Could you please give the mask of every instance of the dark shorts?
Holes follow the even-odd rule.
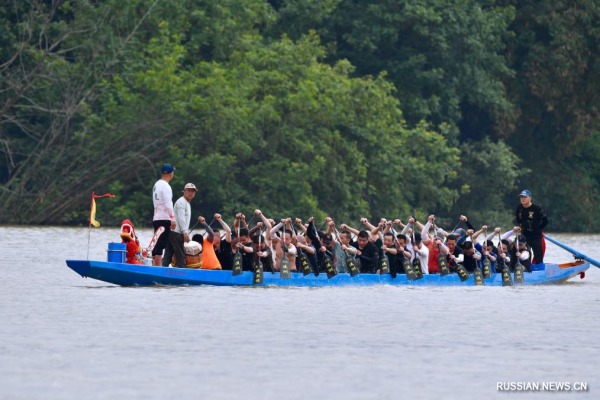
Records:
[[[166,247],[168,243],[169,236],[171,231],[170,227],[171,227],[171,220],[157,220],[153,222],[153,227],[155,232],[160,226],[165,227],[165,231],[161,235],[158,240],[152,252],[152,256],[161,255],[162,257],[163,252]]]

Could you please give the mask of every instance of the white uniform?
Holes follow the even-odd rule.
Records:
[[[155,184],[153,190],[153,194],[154,212],[153,221],[166,220],[174,221],[175,219],[172,197],[172,190],[169,184],[164,180],[160,179]]]

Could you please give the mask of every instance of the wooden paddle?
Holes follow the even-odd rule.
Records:
[[[263,284],[264,282],[264,276],[263,265],[261,259],[261,257],[257,255],[257,261],[254,267],[253,282],[255,284]],[[261,251],[261,247],[262,231],[263,230],[259,229],[259,237],[258,248],[257,252]]]
[[[483,262],[482,260],[483,278],[486,279],[491,278],[492,276],[491,266],[491,262],[488,257],[487,240],[487,229],[484,230],[484,235],[485,239],[484,243],[482,246],[482,252]]]
[[[242,265],[242,255],[239,246],[233,260],[233,268],[232,275],[235,276],[242,274],[243,270]],[[237,236],[238,241],[237,245],[241,244],[240,237],[240,233],[241,219],[238,219],[238,223]]]
[[[522,265],[518,256],[516,256],[516,253],[519,252],[519,247],[518,234],[515,240],[516,247],[515,256],[517,257],[514,274],[514,284],[520,284],[524,283],[524,273],[525,269],[523,265]]]
[[[283,255],[282,259],[280,263],[280,278],[284,279],[288,279],[291,278],[290,268],[289,264],[289,260],[287,258],[286,251],[283,251]],[[285,245],[284,241],[285,239],[285,221],[282,226],[282,231],[281,242],[282,250],[284,249]]]
[[[441,244],[438,244],[438,260],[439,270],[440,276],[445,276],[451,273],[447,262],[446,256],[442,253],[441,248]],[[432,220],[432,225],[434,229],[434,240],[438,240],[437,231],[438,231],[436,225],[435,225]]]
[[[484,286],[485,284],[483,280],[483,275],[481,269],[479,268],[478,261],[479,260],[475,259],[475,268],[473,273],[475,286]],[[472,235],[471,236],[471,241],[473,246],[473,250],[474,252],[473,257],[475,257],[476,253],[475,243],[474,243]]]
[[[403,262],[404,269],[408,280],[415,280],[418,273],[422,277],[423,273],[422,272],[422,267],[421,262],[417,254],[415,239],[414,222],[412,225],[412,242],[414,257],[412,264],[412,266],[410,262]]]
[[[502,286],[513,286],[513,282],[510,271],[510,267],[506,264],[505,260],[500,256],[503,254],[502,241],[500,233],[498,233],[498,237],[499,241],[498,247],[499,257],[497,263],[501,266]]]

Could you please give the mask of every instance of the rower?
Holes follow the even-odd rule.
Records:
[[[448,264],[451,268],[451,269],[455,270],[458,264],[462,264],[464,260],[464,253],[463,249],[457,245],[458,238],[452,234],[446,237],[446,243],[445,243],[449,250],[447,257]]]
[[[203,247],[202,258],[202,265],[201,269],[216,270],[221,270],[222,268],[217,256],[215,250],[213,243],[216,242],[220,242],[220,236],[215,235],[211,227],[207,225],[204,217],[199,217],[198,221],[200,228],[205,229],[207,236],[205,240],[202,235],[202,241],[201,243]]]
[[[247,228],[242,228],[238,231],[240,231],[239,239],[236,246],[237,250],[241,251],[242,257],[242,271],[253,271],[254,269],[253,258],[254,248],[249,237],[249,233]]]
[[[435,215],[430,215],[427,223],[423,228],[421,235],[423,244],[429,249],[428,266],[429,274],[435,274],[439,273],[439,263],[438,259],[440,252],[446,256],[449,252],[448,248],[444,245],[443,241],[445,238],[442,230],[436,230],[433,238],[430,238],[429,234],[429,230],[435,222]]]
[[[411,259],[411,263],[415,258],[419,258],[423,274],[429,274],[429,251],[428,247],[423,244],[421,234],[417,232],[418,233],[414,233],[414,242],[412,245],[413,254]]]
[[[252,240],[255,250],[254,262],[257,263],[259,257],[263,265],[264,270],[274,273],[275,271],[273,264],[272,250],[270,248],[265,242],[264,235],[263,237],[262,232],[260,232],[252,237]]]
[[[301,235],[296,235],[296,246],[300,255],[300,252],[304,252],[307,258],[312,271],[315,271],[318,266],[315,247],[311,244],[307,242],[305,236]],[[301,267],[300,262],[300,257],[296,257],[296,268],[298,271]]]
[[[411,260],[412,256],[412,252],[411,251],[412,247],[409,242],[407,236],[403,234],[398,234],[396,237],[395,246],[397,250],[396,261],[396,266],[398,273],[406,274],[404,267],[403,261],[406,257],[406,259]]]
[[[528,272],[531,272],[531,262],[532,258],[531,254],[531,250],[528,244],[525,236],[518,234],[519,230],[519,227],[515,227],[512,231],[508,231],[503,235],[502,239],[506,239],[510,244],[508,249],[508,253],[510,257],[510,266],[513,273],[518,259]],[[514,232],[516,236],[516,241],[511,238]]]
[[[472,241],[466,241],[463,245],[464,256],[463,261],[463,265],[465,269],[469,272],[474,272],[476,268],[481,268],[480,262],[481,258],[481,255],[475,248]]]
[[[221,214],[217,213],[214,216],[215,221],[219,222],[225,234],[221,238],[221,232],[218,228],[214,230],[214,238],[212,242],[214,247],[217,258],[222,269],[227,270],[232,270],[233,266],[232,236],[231,230],[229,226],[222,218]]]
[[[357,240],[350,244],[357,249],[357,255],[360,260],[360,273],[375,273],[378,267],[378,263],[379,259],[378,254],[378,250],[375,244],[369,241],[370,236],[367,231],[360,231],[358,234]]]
[[[475,242],[475,246],[476,250],[482,254],[482,260],[487,257],[491,263],[492,271],[496,271],[496,263],[498,258],[494,244],[491,240],[494,235],[494,233],[487,237],[486,237],[483,245],[477,243],[477,239],[482,233],[487,232],[488,227],[485,224],[481,229],[476,232],[474,232],[472,238]]]
[[[317,231],[314,222],[314,218],[312,217],[308,219],[308,225],[306,228],[306,234],[317,251],[316,254],[319,268],[319,272],[327,272],[323,268],[325,257],[329,258],[331,265],[335,266],[335,253],[332,244],[332,236],[328,235],[321,231]]]

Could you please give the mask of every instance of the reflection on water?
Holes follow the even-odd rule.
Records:
[[[129,398],[160,399],[170,397],[229,399],[333,398],[337,399],[394,398],[483,398],[513,395],[496,393],[496,382],[587,381],[591,391],[575,395],[579,398],[592,397],[600,381],[595,370],[600,351],[596,333],[600,330],[600,272],[596,267],[588,271],[586,278],[555,286],[515,287],[356,287],[302,288],[155,287],[124,288],[81,277],[68,268],[63,260],[85,258],[88,230],[79,228],[0,228],[0,262],[4,278],[0,296],[0,398]],[[557,239],[600,261],[599,235],[554,235]],[[107,241],[119,241],[117,229],[93,229],[90,259],[105,259]],[[547,262],[563,262],[571,259],[568,253],[548,243]],[[150,240],[150,230],[139,231],[143,244]]]

